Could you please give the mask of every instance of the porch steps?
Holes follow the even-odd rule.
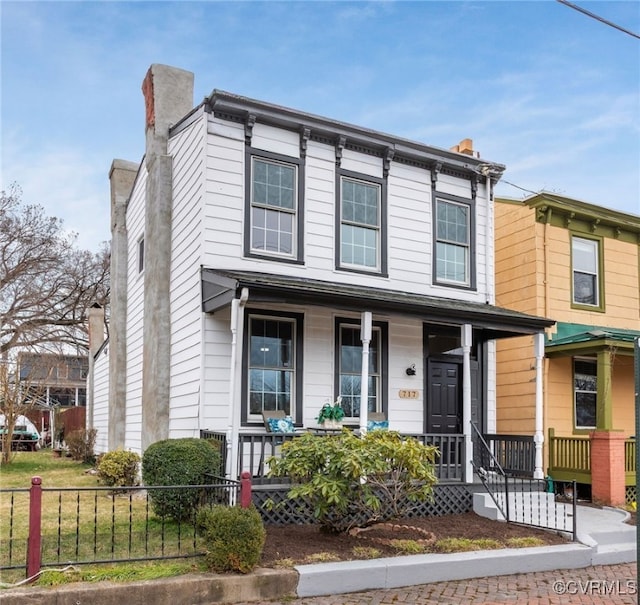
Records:
[[[555,502],[554,495],[546,492],[533,491],[509,493],[509,520],[513,522],[559,530],[572,533],[572,511],[570,506]],[[476,514],[490,519],[504,521],[505,517],[496,504],[490,493],[474,493],[473,509]],[[506,507],[506,498],[504,493],[497,492],[495,496],[504,511]]]
[[[608,565],[635,561],[637,557],[637,527],[624,523],[629,517],[628,512],[618,509],[606,507],[602,509],[580,506],[578,510],[578,540],[594,548],[593,565]]]
[[[577,533],[578,541],[592,548],[592,565],[604,565],[633,562],[637,559],[636,527],[625,523],[629,516],[627,512],[614,508],[577,505]],[[546,494],[542,492],[534,492],[536,497],[532,498],[527,494],[518,493],[509,495],[510,513],[510,520],[517,523],[542,526],[571,534],[572,508],[569,504],[555,503],[558,508],[550,507],[546,509],[544,502],[553,503],[554,499],[553,494]],[[504,517],[497,507],[490,494],[478,492],[473,495],[473,509],[476,514],[490,519],[503,521]],[[497,493],[498,502],[504,503],[504,493]],[[523,505],[529,507],[522,510]]]

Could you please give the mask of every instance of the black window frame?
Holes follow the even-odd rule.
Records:
[[[387,177],[375,177],[337,167],[336,171],[335,192],[336,201],[335,230],[335,266],[336,270],[384,277],[388,277],[387,227],[387,201],[388,194]],[[378,252],[379,266],[372,268],[356,265],[344,264],[342,260],[342,187],[343,179],[360,182],[366,185],[374,185],[380,188],[380,200],[379,217],[380,223],[378,227],[379,240],[378,244],[379,248]]]
[[[306,157],[294,157],[245,146],[245,206],[244,229],[244,256],[248,258],[257,258],[286,263],[299,264],[304,264],[304,226],[305,202],[304,198],[305,184],[305,169]],[[253,202],[252,198],[253,184],[253,159],[292,166],[296,169],[296,202],[295,217],[293,222],[295,231],[292,238],[292,243],[295,247],[295,253],[288,255],[252,249],[253,211]]]
[[[598,375],[598,366],[597,359],[593,358],[579,357],[572,358],[573,396],[573,405],[574,431],[586,431],[595,429],[597,424],[597,397]],[[593,399],[593,424],[578,424],[578,393],[591,394]],[[582,389],[578,389],[577,378],[575,377],[579,374],[595,377],[595,388],[592,390]],[[592,373],[578,372],[577,364],[582,364],[592,366]]]
[[[477,252],[476,229],[476,204],[474,199],[466,198],[445,193],[434,191],[432,198],[432,214],[433,218],[432,231],[432,283],[435,285],[471,291],[477,290],[476,262]],[[464,283],[448,280],[444,280],[438,277],[438,260],[437,249],[439,241],[438,236],[438,202],[462,205],[468,207],[469,223],[468,228],[469,232],[468,255],[468,283]]]
[[[379,378],[380,382],[379,387],[379,397],[376,412],[381,412],[387,415],[388,405],[388,370],[389,364],[388,323],[380,321],[372,321],[372,329],[379,329],[379,351],[378,353],[380,361]],[[361,319],[340,317],[336,317],[334,324],[334,402],[340,395],[341,358],[340,345],[342,341],[341,334],[342,327],[346,327],[359,329],[361,325]],[[355,425],[359,424],[359,416],[357,417],[345,417],[344,424],[349,425]]]
[[[293,313],[251,308],[244,313],[243,332],[242,364],[241,413],[241,425],[246,426],[263,426],[262,419],[251,418],[249,413],[250,409],[249,390],[250,322],[252,318],[264,318],[279,321],[289,321],[295,324],[294,346],[295,348],[293,357],[295,361],[294,374],[294,395],[291,400],[291,405],[293,409],[292,418],[296,426],[302,426],[303,422],[303,345],[304,315],[300,313]]]

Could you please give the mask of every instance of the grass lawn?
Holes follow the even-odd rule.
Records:
[[[29,514],[29,491],[32,476],[40,476],[42,480],[42,561],[44,566],[62,567],[71,561],[91,562],[192,554],[201,551],[192,525],[188,523],[179,524],[155,516],[145,490],[133,490],[117,493],[100,485],[97,476],[88,472],[92,467],[66,458],[54,458],[50,449],[36,452],[17,452],[13,462],[0,468],[0,566],[22,566],[26,560]],[[0,582],[13,582],[24,577],[24,569],[0,571]],[[116,576],[122,575],[125,566],[127,578],[132,572],[131,562],[111,565]],[[95,567],[89,572],[92,577],[102,577],[104,570],[96,571]],[[167,572],[158,567],[159,578]],[[194,561],[189,561],[185,567],[191,568]]]

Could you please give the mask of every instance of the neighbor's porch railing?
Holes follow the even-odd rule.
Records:
[[[553,429],[549,429],[549,456],[548,473],[555,481],[570,481],[574,480],[579,483],[591,484],[591,441],[589,437],[556,437]],[[636,484],[636,466],[635,462],[636,448],[636,439],[630,438],[625,440],[624,448],[625,466],[625,485],[631,486]]]
[[[239,437],[238,452],[239,469],[249,472],[255,485],[271,483],[275,481],[282,483],[282,477],[275,480],[267,477],[268,471],[267,461],[272,456],[279,457],[282,451],[281,447],[284,442],[294,439],[303,433],[268,433],[256,431],[240,433]],[[463,481],[464,453],[464,436],[460,434],[416,434],[406,436],[418,439],[421,443],[436,446],[440,453],[436,461],[436,475],[440,481]],[[222,451],[226,451],[226,436],[224,432],[208,431],[201,431],[201,438],[212,439],[221,442]]]
[[[548,474],[556,481],[570,481],[574,480],[579,483],[591,484],[591,477],[590,459],[591,455],[591,443],[589,437],[556,437],[554,429],[549,429],[549,453]]]

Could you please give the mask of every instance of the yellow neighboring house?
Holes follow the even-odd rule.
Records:
[[[635,450],[634,341],[640,334],[640,217],[550,193],[540,193],[523,200],[495,199],[495,245],[496,305],[547,317],[557,322],[546,334],[543,366],[544,380],[543,412],[536,425],[535,400],[535,370],[527,353],[531,348],[531,336],[497,341],[497,406],[496,427],[499,434],[535,435],[538,440],[544,437],[544,469],[556,481],[575,481],[591,486],[592,500],[614,505],[635,502]]]

